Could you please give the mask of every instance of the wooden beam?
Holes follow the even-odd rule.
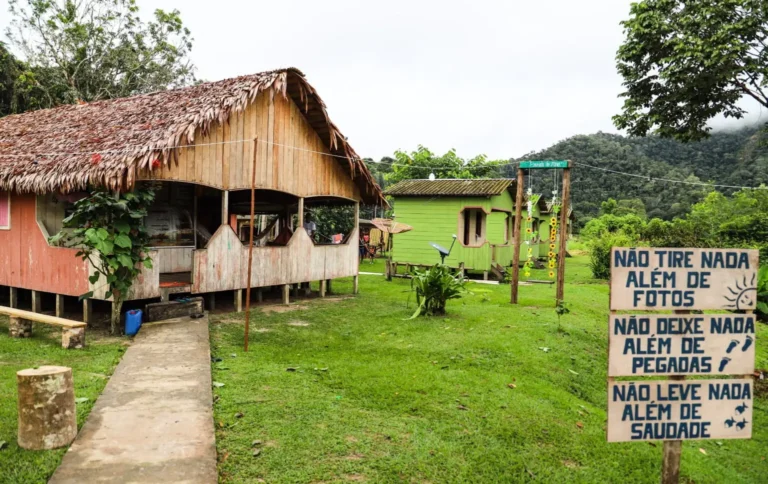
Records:
[[[353,275],[353,294],[358,294],[359,292],[359,275],[355,275],[354,277]]]
[[[290,305],[290,285],[286,284],[282,286],[282,303],[286,305]]]
[[[38,291],[32,290],[31,293],[31,298],[32,312],[38,313],[42,312],[42,303],[41,298],[42,294]]]
[[[229,196],[229,192],[226,190],[222,191],[221,204],[221,225],[225,225],[229,223],[229,214],[228,210]]]
[[[319,281],[320,287],[319,289],[320,297],[323,298],[326,296],[326,280],[321,280]]]
[[[239,313],[243,311],[243,290],[241,289],[236,289],[234,292],[235,305],[236,311],[237,312]]]
[[[85,299],[82,301],[83,307],[83,321],[85,324],[90,325],[94,323],[93,314],[92,299]]]
[[[18,289],[14,287],[10,287],[9,290],[9,306],[12,308],[17,308],[18,306]]]
[[[293,296],[294,298],[298,298],[299,294],[299,283],[292,285],[292,290]]]
[[[564,297],[565,269],[565,263],[567,247],[568,231],[568,211],[570,195],[571,168],[567,168],[563,170],[563,177],[562,181],[563,185],[562,197],[560,213],[560,235],[557,274],[557,283],[556,298],[558,302],[563,301]]]
[[[514,228],[513,235],[514,239],[513,260],[512,266],[511,291],[510,299],[512,304],[518,304],[518,298],[519,267],[520,259],[521,237],[521,225],[524,183],[524,171],[519,167],[516,182],[516,190],[515,213]]]
[[[299,198],[298,203],[298,229],[303,228],[304,224],[304,198]]]
[[[62,318],[64,314],[64,296],[60,294],[56,294],[55,296],[56,300],[56,313],[55,311],[56,317]]]

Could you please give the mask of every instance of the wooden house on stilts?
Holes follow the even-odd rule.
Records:
[[[308,289],[310,282],[321,281],[321,292],[330,279],[357,275],[359,203],[386,205],[382,192],[357,154],[329,118],[323,101],[299,70],[290,68],[132,97],[65,106],[0,118],[0,287],[14,305],[19,290],[31,291],[32,309],[38,310],[41,293],[55,294],[57,301],[94,291],[93,299],[104,299],[106,288],[89,284],[90,266],[75,255],[75,249],[50,246],[47,238],[60,230],[70,203],[96,185],[123,192],[149,181],[159,183],[159,191],[146,223],[152,236],[153,269],[143,269],[127,300],[161,298],[172,293],[207,294],[232,290],[240,307],[245,287],[282,286],[286,298],[290,284]],[[306,215],[319,206],[354,206],[354,218],[340,243],[331,243],[331,236],[305,230]],[[255,157],[257,221],[251,280],[247,280],[250,189]],[[84,312],[88,319],[90,301],[85,301]]]

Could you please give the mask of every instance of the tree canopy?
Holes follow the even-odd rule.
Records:
[[[768,107],[768,98],[765,92],[768,69],[766,42],[768,34],[768,4],[763,0],[645,0],[632,4],[630,18],[622,23],[626,37],[617,54],[617,69],[624,79],[625,92],[622,112],[613,118],[615,125],[632,135],[643,136],[651,132],[682,141],[700,140],[708,136],[710,129],[706,123],[718,114],[739,119],[746,113],[737,103],[744,96],[751,97],[763,106]]]
[[[145,22],[139,16],[139,8],[134,0],[91,0],[83,2],[68,0],[9,0],[11,22],[6,34],[10,42],[23,56],[28,68],[22,80],[28,84],[26,109],[46,108],[60,104],[122,97],[185,85],[194,82],[194,68],[188,57],[192,44],[191,32],[183,26],[179,11],[155,10],[153,21]]]

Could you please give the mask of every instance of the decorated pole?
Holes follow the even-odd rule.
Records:
[[[521,237],[521,225],[524,182],[524,173],[522,167],[518,167],[516,186],[515,216],[514,223],[514,246],[512,270],[511,291],[511,304],[518,304],[519,265],[520,261]]]
[[[253,255],[254,233],[255,205],[255,190],[256,166],[258,143],[258,138],[254,138],[253,143],[253,155],[251,187],[250,221],[249,224],[249,248],[247,274],[246,303],[245,316],[244,341],[244,351],[248,352],[249,336],[250,310],[251,294],[252,262]]]
[[[563,301],[564,297],[565,267],[565,261],[567,249],[569,211],[570,186],[571,176],[570,163],[569,161],[567,167],[563,169],[562,186],[562,198],[560,212],[560,235],[558,257],[556,299],[558,304]]]

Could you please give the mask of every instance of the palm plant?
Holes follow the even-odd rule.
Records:
[[[411,319],[415,318],[420,315],[441,315],[445,314],[447,300],[460,298],[465,291],[467,282],[461,274],[453,275],[449,267],[441,264],[437,264],[423,271],[413,270],[410,288],[416,293],[417,308]]]

